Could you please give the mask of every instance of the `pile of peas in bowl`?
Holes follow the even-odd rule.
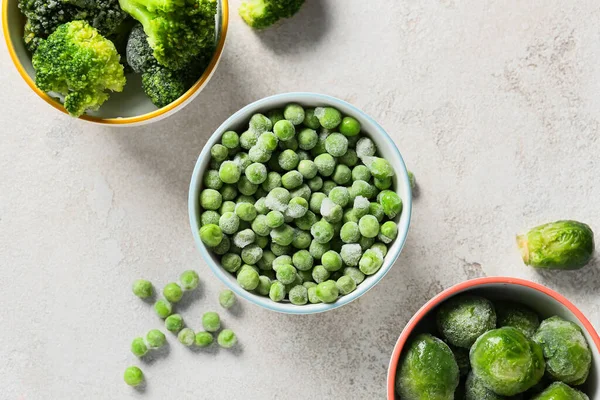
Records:
[[[350,294],[369,276],[377,273],[384,263],[384,259],[398,232],[397,223],[403,210],[403,202],[395,190],[395,172],[390,162],[379,156],[376,144],[361,132],[361,123],[351,116],[345,116],[336,108],[327,106],[311,108],[292,103],[282,108],[253,114],[240,131],[226,130],[210,148],[211,159],[208,168],[204,170],[198,196],[197,236],[211,253],[210,258],[218,257],[222,268],[235,276],[238,286],[256,295],[267,296],[274,302],[288,302],[294,305],[333,303],[340,297]]]

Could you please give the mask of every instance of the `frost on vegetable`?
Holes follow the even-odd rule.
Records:
[[[464,296],[454,297],[440,306],[437,313],[437,325],[440,332],[445,339],[454,346],[466,348],[470,348],[479,336],[496,327],[496,314],[492,303],[487,299],[477,296]]]
[[[589,400],[588,396],[580,391],[572,388],[562,382],[553,383],[541,393],[531,399],[534,400]]]

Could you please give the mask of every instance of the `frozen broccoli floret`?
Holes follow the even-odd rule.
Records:
[[[396,391],[401,400],[421,400],[426,399],[449,400],[454,399],[454,393],[459,383],[459,368],[449,347],[443,341],[429,334],[421,334],[413,340],[403,354],[399,364],[396,379]]]
[[[305,0],[244,0],[239,8],[239,14],[250,27],[257,29],[263,29],[269,27],[282,18],[288,18],[296,14],[303,4]]]
[[[564,382],[568,384],[577,385],[583,384],[586,380],[589,374],[591,366],[592,354],[588,344],[579,326],[573,322],[567,321],[557,316],[554,316],[543,321],[532,339],[541,346],[546,360],[546,369],[548,374],[553,378]]]
[[[594,234],[588,225],[573,220],[565,220],[544,224],[531,229],[528,233],[517,236],[517,244],[520,249],[524,263],[537,268],[570,270],[582,268],[591,261],[594,251]]]
[[[482,297],[465,295],[452,298],[441,305],[437,313],[437,322],[438,328],[443,337],[451,344],[458,347],[470,348],[477,338],[487,331],[496,328],[496,316],[494,308],[490,301]]]
[[[497,325],[498,327],[511,326],[521,331],[526,336],[530,338],[534,335],[540,324],[538,315],[532,310],[524,305],[510,302],[501,302],[496,304]]]
[[[36,72],[36,84],[42,91],[59,93],[65,96],[64,105],[67,111],[74,116],[79,116],[87,110],[97,110],[109,97],[108,91],[122,91],[126,81],[123,66],[119,63],[120,57],[113,43],[99,34],[97,30],[84,21],[74,21],[62,25],[44,41],[39,46],[32,59],[33,66]]]
[[[553,383],[541,393],[531,400],[589,400],[588,396],[578,390],[572,388],[562,382]]]
[[[545,363],[541,347],[536,343],[529,339],[518,330],[510,326],[489,331],[480,336],[470,350],[470,359],[473,372],[482,382],[484,386],[496,393],[505,396],[512,396],[524,392],[538,383],[544,375]]]

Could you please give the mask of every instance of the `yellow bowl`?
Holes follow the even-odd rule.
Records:
[[[142,89],[139,74],[127,74],[127,85],[122,93],[111,93],[110,99],[97,111],[84,114],[79,118],[98,124],[129,126],[140,125],[160,120],[176,112],[181,109],[195,98],[209,81],[215,71],[224,49],[229,19],[229,11],[228,0],[218,0],[218,9],[216,25],[216,36],[217,44],[215,53],[209,65],[197,82],[185,93],[175,101],[168,105],[159,109],[153,105]],[[61,103],[36,87],[35,82],[35,72],[32,66],[30,54],[25,48],[23,41],[24,19],[18,7],[18,0],[2,0],[2,19],[3,31],[9,52],[15,66],[22,77],[32,90],[50,105],[63,113],[68,114]]]

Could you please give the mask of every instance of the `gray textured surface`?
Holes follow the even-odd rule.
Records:
[[[600,328],[600,262],[580,272],[541,275],[521,265],[513,234],[535,224],[561,218],[581,219],[600,232],[600,57],[597,2],[549,0],[495,2],[474,0],[404,1],[310,1],[295,19],[262,34],[252,33],[236,16],[237,1],[232,1],[231,27],[224,57],[212,81],[192,104],[171,118],[151,126],[122,130],[87,125],[54,112],[26,87],[11,64],[4,47],[0,53],[0,251],[2,310],[0,314],[0,379],[3,399],[164,399],[168,398],[235,399],[383,399],[387,364],[396,339],[408,319],[426,300],[446,287],[466,279],[486,275],[512,275],[541,282],[565,294]],[[421,195],[415,205],[412,228],[403,255],[381,284],[355,303],[330,313],[304,317],[277,315],[245,303],[235,315],[223,312],[225,323],[240,335],[240,350],[192,353],[172,340],[168,356],[163,354],[144,367],[149,383],[143,395],[123,385],[122,370],[136,361],[128,349],[131,338],[161,324],[148,305],[133,298],[129,284],[141,275],[162,286],[186,268],[198,268],[203,279],[201,289],[182,314],[195,327],[203,311],[217,308],[217,293],[223,286],[214,278],[194,247],[187,220],[187,187],[194,162],[208,136],[227,116],[249,102],[274,93],[296,90],[317,91],[341,97],[364,109],[388,129],[420,183]]]

